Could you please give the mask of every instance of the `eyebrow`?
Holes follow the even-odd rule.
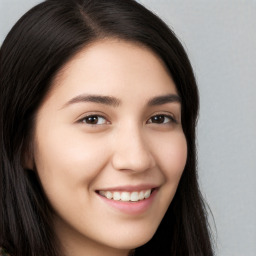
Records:
[[[148,105],[149,106],[153,106],[162,105],[167,103],[178,102],[176,103],[181,103],[181,99],[179,95],[175,94],[167,94],[169,95],[164,95],[155,97],[149,100]]]
[[[63,108],[69,105],[77,103],[81,103],[88,102],[97,103],[114,107],[119,107],[117,106],[121,105],[121,100],[111,96],[97,95],[90,95],[84,94],[86,95],[79,95],[75,97],[70,100],[65,104],[64,104]],[[154,97],[149,100],[147,104],[148,106],[152,106],[163,105],[169,103],[178,102],[176,103],[181,103],[181,99],[179,95],[175,94],[166,94],[168,95],[163,95]]]
[[[64,106],[65,108],[68,104],[69,105],[76,103],[90,102],[102,104],[115,107],[119,106],[121,103],[122,102],[118,99],[114,97],[109,96],[93,95],[78,95],[67,102]]]

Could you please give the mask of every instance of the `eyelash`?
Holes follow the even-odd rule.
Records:
[[[97,125],[104,125],[105,123],[111,123],[109,122],[108,122],[106,118],[103,116],[95,114],[90,115],[86,116],[79,120],[79,122],[84,123],[88,125],[94,126]],[[102,119],[106,120],[105,121],[105,122],[104,124],[102,123],[100,124],[96,123],[98,124],[92,123],[88,123],[85,121],[91,118],[96,118],[97,120]]]
[[[164,118],[165,121],[166,118],[170,120],[169,121],[161,123],[157,123],[157,122],[155,123],[151,121],[150,123],[155,124],[167,125],[171,123],[175,123],[176,124],[178,123],[176,119],[173,117],[175,116],[163,114],[157,114],[153,116],[148,120],[153,120],[151,119],[153,118],[157,118],[161,117],[159,118]],[[148,123],[150,121],[147,121],[147,122]]]
[[[175,123],[176,124],[178,123],[176,119],[171,115],[161,114],[157,114],[149,118],[146,123],[148,124],[152,124],[167,125],[171,123]],[[78,120],[78,122],[87,124],[88,125],[94,126],[99,125],[109,124],[110,123],[104,116],[95,114],[94,114],[83,117],[82,119]],[[104,123],[87,123],[88,119],[89,119],[92,118],[98,122],[98,121],[103,119],[105,120]],[[154,118],[159,118],[163,120],[159,120],[164,122],[157,123],[159,122],[153,122],[152,119]],[[169,121],[166,121],[166,119],[169,119]],[[154,120],[156,121],[156,119]]]

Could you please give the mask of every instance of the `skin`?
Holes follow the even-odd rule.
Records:
[[[149,241],[155,232],[172,200],[175,193],[186,162],[187,154],[187,146],[181,123],[181,104],[176,101],[149,105],[149,101],[154,97],[173,94],[177,96],[176,87],[162,60],[149,49],[138,44],[115,39],[107,39],[92,43],[71,59],[59,72],[37,113],[35,124],[33,148],[33,155],[28,162],[28,166],[37,171],[45,192],[55,212],[54,220],[56,233],[67,256],[78,256],[82,255],[99,256],[105,255],[118,256],[128,255],[129,251]],[[131,185],[136,186],[146,184],[157,186],[157,191],[149,207],[140,214],[128,214],[112,207],[103,201],[96,191],[101,189]],[[91,95],[115,97],[116,101],[111,105],[100,102],[85,101],[81,95]],[[90,115],[95,116],[90,119]]]

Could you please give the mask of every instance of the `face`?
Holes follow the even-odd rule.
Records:
[[[36,116],[33,151],[33,160],[44,190],[55,213],[54,220],[56,233],[69,255],[105,255],[127,255],[127,251],[148,242],[155,232],[173,198],[185,165],[187,156],[187,146],[181,123],[181,109],[180,100],[173,81],[161,59],[145,47],[124,41],[107,39],[88,46],[67,63],[56,77],[49,92],[38,111]]]

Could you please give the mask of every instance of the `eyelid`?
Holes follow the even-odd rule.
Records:
[[[110,120],[106,115],[105,113],[99,112],[91,112],[82,115],[77,119],[76,123],[87,124],[85,125],[92,126],[102,126],[107,124],[111,124]],[[163,116],[170,119],[170,122],[163,123],[159,123],[158,125],[167,125],[172,123],[175,124],[179,124],[179,122],[178,120],[173,113],[167,112],[158,112],[151,115],[147,118],[146,124],[157,124],[157,123],[150,122],[150,119],[156,116]],[[102,124],[88,124],[85,122],[83,121],[87,118],[92,117],[94,116],[98,116],[96,117],[102,118],[106,120],[106,123]]]
[[[110,124],[110,122],[108,118],[109,117],[107,117],[102,113],[95,112],[92,112],[85,114],[78,118],[78,121],[77,119],[76,123],[80,123],[85,124],[89,126],[98,126],[108,124]],[[90,117],[94,117],[92,116],[96,116],[100,118],[104,118],[106,121],[106,123],[102,124],[88,124],[84,122],[85,119]]]
[[[170,113],[165,113],[161,112],[159,113],[155,113],[149,117],[147,123],[148,123],[150,119],[156,116],[163,116],[168,118],[172,121],[165,123],[160,123],[157,125],[166,125],[172,123],[178,124],[179,123],[177,119],[174,117],[176,116]],[[156,123],[150,122],[150,124],[158,124]]]

